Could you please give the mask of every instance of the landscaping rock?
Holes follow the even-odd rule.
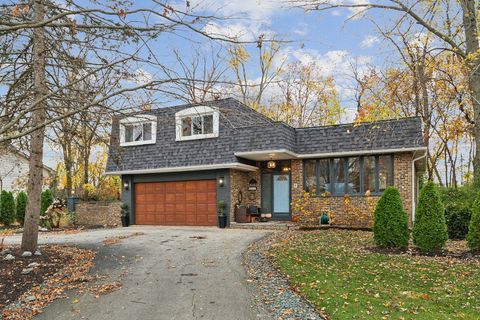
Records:
[[[321,316],[309,302],[291,289],[287,280],[273,265],[268,257],[268,251],[272,244],[275,243],[274,236],[270,236],[262,239],[250,245],[248,249],[243,254],[243,261],[250,278],[246,282],[253,286],[254,295],[263,303],[264,308],[272,314],[272,319],[293,320],[324,320]]]
[[[47,232],[49,230],[47,228],[41,227],[39,225],[39,231],[43,232]]]
[[[35,256],[41,256],[42,255],[40,251],[38,250],[37,249],[34,253]]]
[[[33,255],[32,252],[28,251],[24,251],[21,256],[24,257],[31,257]]]
[[[23,275],[29,274],[29,273],[33,271],[33,268],[24,268],[21,273]]]
[[[28,268],[34,268],[40,266],[40,264],[36,262],[34,262],[30,263],[27,267]]]
[[[11,250],[9,249],[6,249],[2,250],[0,254],[2,255],[6,255],[11,254]]]
[[[31,302],[36,300],[36,297],[34,296],[27,296],[26,298],[26,302],[27,301]]]
[[[3,259],[3,260],[8,261],[14,260],[16,258],[11,254],[7,254]]]

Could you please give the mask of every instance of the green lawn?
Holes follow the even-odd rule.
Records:
[[[328,317],[334,319],[480,319],[480,258],[465,260],[443,257],[413,256],[409,254],[385,254],[372,252],[369,248],[373,247],[372,233],[363,231],[332,230],[296,232],[280,241],[271,250],[273,259],[279,269],[289,277],[290,283]],[[450,242],[449,246],[455,250],[464,250],[464,242]]]

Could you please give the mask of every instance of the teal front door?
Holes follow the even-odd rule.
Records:
[[[290,220],[290,174],[273,174],[273,218],[277,220]]]
[[[271,212],[273,220],[291,220],[290,207],[290,174],[272,173],[262,174],[262,212],[266,213]]]

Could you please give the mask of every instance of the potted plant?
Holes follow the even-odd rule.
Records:
[[[121,218],[122,226],[124,227],[128,227],[129,225],[129,218],[128,209],[128,205],[124,203],[122,203],[121,208]]]
[[[225,213],[226,205],[225,201],[224,200],[220,200],[218,203],[217,209],[218,211],[218,224],[220,228],[225,228],[227,224],[227,217]]]

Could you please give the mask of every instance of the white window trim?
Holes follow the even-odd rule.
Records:
[[[134,146],[150,144],[155,144],[156,142],[157,121],[157,117],[152,115],[140,115],[126,118],[120,120],[120,146]],[[125,142],[125,124],[138,125],[146,123],[151,123],[152,129],[152,135],[150,140],[135,141],[129,142]]]
[[[183,141],[203,139],[210,138],[214,138],[219,136],[219,114],[218,110],[211,107],[205,106],[197,106],[179,111],[175,114],[176,140],[177,141]],[[199,134],[187,136],[182,136],[182,119],[189,117],[193,117],[204,116],[207,115],[213,115],[213,132],[208,134]]]

